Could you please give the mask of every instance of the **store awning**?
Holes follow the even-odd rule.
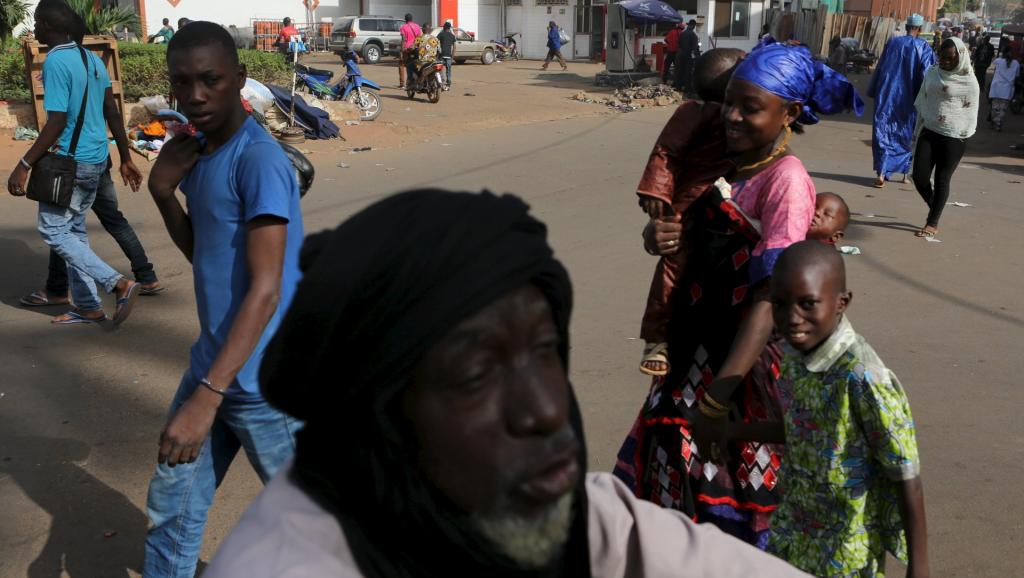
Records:
[[[628,0],[618,3],[626,12],[626,13],[640,24],[647,24],[659,22],[668,22],[677,23],[682,21],[682,18],[674,8],[664,2],[657,0]]]

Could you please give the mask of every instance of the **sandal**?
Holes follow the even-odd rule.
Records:
[[[131,313],[134,302],[139,293],[142,288],[141,284],[137,282],[131,282],[128,286],[123,296],[116,299],[116,309],[112,320],[114,325],[119,325],[125,321]]]
[[[159,294],[163,292],[166,288],[160,285],[159,281],[153,281],[155,282],[142,284],[139,294],[141,296],[151,296]]]
[[[670,365],[668,359],[668,347],[667,343],[646,343],[642,359],[639,369],[644,374],[658,377],[667,375],[670,369]],[[664,369],[660,370],[652,369],[646,365],[656,363],[663,364]]]
[[[96,323],[101,323],[107,320],[107,318],[105,314],[95,318],[91,317],[87,317],[76,310],[71,310],[52,319],[51,323],[55,325],[91,324]]]
[[[934,238],[937,233],[937,227],[931,225],[927,225],[923,228],[914,234],[919,238]]]
[[[67,305],[70,301],[66,296],[62,299],[56,298],[53,299],[49,298],[45,290],[37,290],[28,295],[23,296],[19,299],[19,303],[23,306],[30,307],[37,307],[55,305]]]

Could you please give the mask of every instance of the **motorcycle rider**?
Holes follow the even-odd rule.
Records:
[[[437,38],[431,34],[431,28],[428,24],[423,27],[423,34],[417,38],[410,49],[406,60],[407,66],[408,86],[412,87],[416,87],[419,79],[418,71],[421,66],[425,64],[431,64],[437,61],[440,44]]]

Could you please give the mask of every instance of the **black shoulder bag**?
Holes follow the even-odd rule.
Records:
[[[70,206],[76,180],[77,163],[74,156],[84,121],[89,89],[88,76],[89,68],[85,50],[78,46],[86,71],[86,81],[80,110],[67,155],[59,155],[48,152],[33,165],[27,188],[27,198],[40,202],[44,202],[66,208]]]

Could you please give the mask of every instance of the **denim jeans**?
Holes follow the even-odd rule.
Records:
[[[116,241],[130,262],[135,279],[141,283],[148,284],[158,281],[153,266],[149,261],[144,249],[135,232],[119,209],[116,192],[109,169],[101,175],[92,209],[103,227]],[[55,296],[66,295],[68,291],[68,276],[66,263],[55,250],[50,249],[48,275],[45,287],[48,294]]]
[[[147,500],[147,513],[150,523],[145,544],[144,578],[193,578],[196,569],[207,515],[216,491],[239,449],[244,449],[249,462],[265,484],[294,453],[294,435],[302,424],[268,405],[264,400],[246,401],[233,400],[229,396],[219,407],[213,426],[195,462],[175,466],[158,465],[150,484]],[[190,371],[186,371],[170,408],[172,414],[179,409],[195,390],[197,382]]]
[[[69,268],[72,301],[77,308],[83,311],[95,311],[102,308],[94,282],[99,282],[107,293],[113,292],[122,275],[109,266],[93,252],[89,245],[85,224],[86,213],[94,202],[101,177],[107,170],[108,164],[104,162],[99,164],[78,163],[75,184],[70,205],[66,208],[43,202],[38,203],[38,229],[43,239],[67,264]]]
[[[450,88],[451,84],[451,74],[453,59],[452,57],[442,57],[445,66],[446,76],[446,83]]]

